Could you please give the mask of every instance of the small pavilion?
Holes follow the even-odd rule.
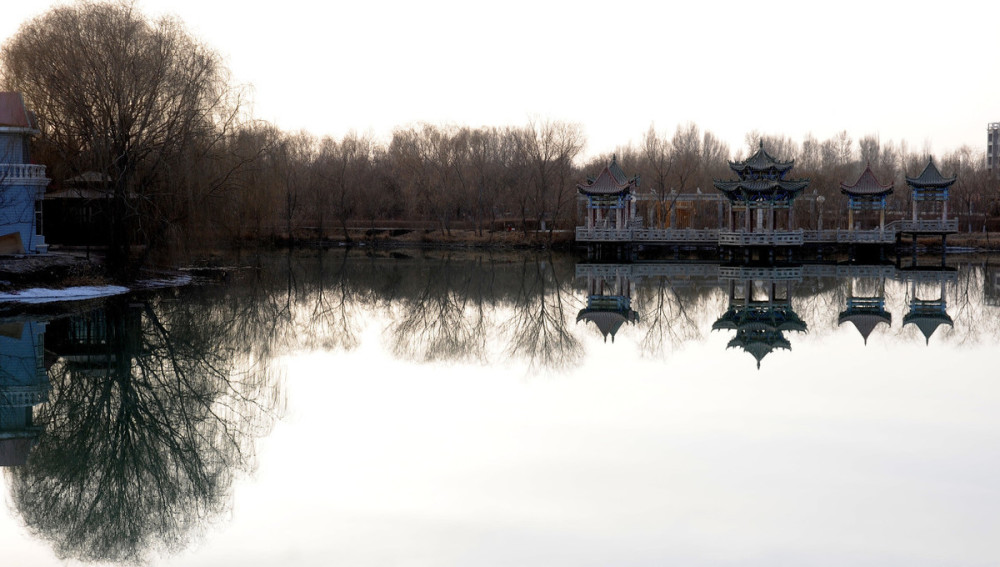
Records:
[[[632,227],[638,222],[634,193],[640,182],[639,176],[628,177],[617,163],[616,156],[613,155],[611,162],[596,177],[588,177],[587,182],[577,185],[578,193],[586,199],[585,220],[585,227],[589,230],[597,229],[624,230]]]
[[[859,228],[856,222],[856,214],[862,214],[868,212],[878,211],[878,229],[880,235],[884,233],[885,225],[886,197],[894,191],[893,183],[881,184],[872,171],[869,163],[856,182],[852,185],[840,184],[841,193],[848,196],[848,230],[853,232]]]
[[[948,222],[948,204],[950,187],[955,183],[957,176],[945,177],[939,172],[931,157],[927,165],[918,177],[906,177],[906,182],[912,191],[912,219],[906,232],[918,233],[943,234],[957,231],[957,224]]]
[[[728,220],[728,229],[734,239],[720,238],[721,244],[759,245],[801,244],[801,234],[794,238],[789,234],[782,234],[778,227],[783,223],[786,233],[791,232],[794,225],[794,200],[809,183],[808,179],[784,179],[794,165],[794,160],[785,162],[779,161],[766,152],[761,141],[758,151],[744,161],[729,162],[730,168],[739,178],[734,180],[714,180],[713,184],[729,201]]]

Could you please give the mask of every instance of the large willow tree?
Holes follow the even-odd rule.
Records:
[[[100,172],[109,195],[109,266],[115,276],[129,277],[151,250],[173,231],[188,230],[192,215],[205,207],[200,201],[219,184],[212,181],[224,175],[213,159],[237,113],[236,99],[218,55],[187,33],[179,21],[169,18],[150,20],[128,3],[82,2],[55,8],[23,24],[0,51],[4,88],[22,92],[31,108],[38,114],[42,146],[66,177],[89,171]]]

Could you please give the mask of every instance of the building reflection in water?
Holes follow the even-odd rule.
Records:
[[[639,284],[631,276],[630,265],[597,265],[586,271],[587,289],[587,306],[578,313],[576,320],[594,324],[602,334],[606,343],[609,335],[613,343],[616,334],[623,324],[636,324],[639,319],[638,313],[632,309],[633,287]]]
[[[872,266],[845,266],[843,275],[848,281],[848,296],[846,302],[846,309],[839,314],[838,321],[838,326],[848,323],[852,323],[861,335],[865,345],[875,328],[882,323],[891,328],[892,320],[891,313],[886,311],[885,283],[887,278],[892,276],[894,270],[891,265],[874,265]]]
[[[6,467],[21,466],[25,464],[32,447],[37,443],[41,428],[33,424],[33,407],[48,400],[49,383],[44,362],[44,339],[46,324],[42,322],[12,319],[0,322],[0,466]]]
[[[101,562],[143,562],[154,552],[180,550],[211,519],[228,509],[234,472],[250,468],[254,460],[254,438],[269,432],[278,391],[265,366],[246,370],[249,346],[231,319],[206,305],[177,302],[154,304],[115,297],[102,309],[50,321],[47,331],[48,349],[58,356],[50,368],[51,400],[38,408],[37,423],[43,430],[24,465],[7,471],[12,501],[29,530],[51,543],[58,557]],[[35,330],[20,342],[25,361],[21,365],[39,371],[41,332],[38,326],[24,326]],[[37,393],[41,391],[36,373],[33,384]]]
[[[901,278],[908,286],[908,310],[903,319],[903,326],[912,325],[916,326],[925,338],[925,344],[929,344],[929,340],[941,325],[953,326],[953,321],[947,312],[946,283],[957,280],[957,275],[954,270],[942,267],[937,269],[912,269],[901,271]]]
[[[720,267],[720,281],[728,286],[728,309],[712,326],[712,330],[736,330],[736,336],[728,343],[727,348],[739,348],[749,353],[756,359],[758,370],[763,359],[776,349],[791,350],[791,344],[784,334],[789,331],[802,333],[807,331],[807,325],[795,312],[791,303],[793,281],[801,281],[801,267],[744,267]]]

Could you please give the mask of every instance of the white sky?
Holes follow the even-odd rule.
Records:
[[[984,151],[986,124],[1000,119],[1000,35],[1000,3],[965,0],[951,2],[850,0],[833,3],[692,0],[681,3],[623,0],[615,2],[524,0],[490,3],[445,0],[338,2],[287,0],[268,4],[205,0],[137,0],[138,7],[149,15],[174,14],[182,19],[193,34],[224,54],[237,81],[254,85],[255,115],[286,129],[341,136],[351,129],[387,138],[394,127],[420,122],[469,125],[521,125],[534,117],[582,123],[588,140],[586,155],[609,151],[630,141],[638,142],[651,123],[670,134],[678,124],[692,121],[740,150],[745,132],[755,129],[800,140],[808,132],[823,140],[844,129],[855,139],[867,134],[943,153],[965,144]],[[57,2],[43,1],[5,6],[0,38],[10,37],[20,22]]]

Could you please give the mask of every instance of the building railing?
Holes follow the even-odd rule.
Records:
[[[959,224],[957,219],[951,219],[949,220],[901,220],[893,221],[890,225],[898,232],[918,233],[923,232],[935,233],[948,232],[958,232],[958,226]]]
[[[46,175],[46,167],[43,165],[27,164],[0,164],[0,182],[4,181],[21,180],[47,180]]]
[[[793,230],[791,231],[783,231],[761,232],[760,233],[741,231],[720,231],[718,238],[719,245],[730,246],[791,246],[802,245],[804,241],[804,230]]]
[[[10,407],[28,407],[40,404],[48,400],[49,385],[46,381],[37,385],[27,386],[8,386],[0,389],[0,405]]]
[[[665,242],[713,243],[717,241],[718,237],[718,231],[707,229],[640,229],[634,231],[636,241],[637,240],[656,242],[656,241]]]
[[[891,228],[886,228],[883,230],[876,229],[856,230],[842,230],[838,229],[826,230],[805,230],[803,235],[805,243],[892,243],[895,239],[895,230]]]

